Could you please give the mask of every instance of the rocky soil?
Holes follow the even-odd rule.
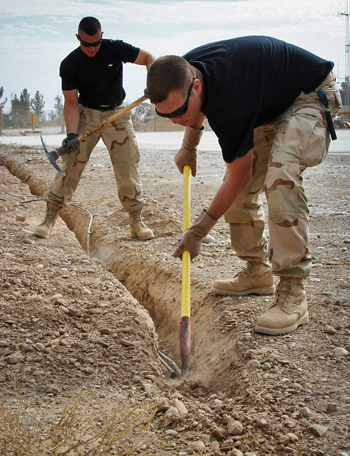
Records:
[[[181,303],[181,262],[171,256],[182,231],[183,180],[173,164],[174,151],[143,152],[140,166],[146,200],[143,217],[157,237],[144,243],[129,237],[128,220],[117,199],[115,182],[107,151],[96,149],[85,171],[70,207],[63,210],[50,239],[37,239],[30,233],[46,212],[44,198],[54,173],[41,148],[0,144],[0,261],[1,273],[0,307],[0,408],[15,413],[20,404],[33,420],[40,420],[44,409],[57,416],[79,391],[98,391],[99,405],[111,410],[119,402],[124,410],[154,403],[156,414],[141,448],[127,452],[127,443],[106,447],[101,454],[194,454],[244,456],[263,455],[311,455],[344,456],[350,453],[350,234],[349,153],[330,154],[323,164],[306,172],[305,181],[311,212],[310,242],[314,257],[312,273],[306,284],[310,317],[310,323],[287,336],[271,337],[254,333],[255,319],[272,303],[272,297],[219,297],[210,292],[212,281],[232,274],[243,266],[230,247],[227,224],[221,219],[212,232],[215,242],[203,246],[202,255],[191,264],[191,307],[192,343],[187,379],[173,378],[158,356],[159,350],[181,366],[179,350],[179,327]],[[202,150],[199,157],[199,171],[191,186],[192,219],[208,204],[222,178],[224,167],[219,153]],[[12,452],[0,431],[0,454],[45,454]],[[78,449],[67,454],[88,454],[86,450]],[[141,442],[141,435],[134,432],[132,440]]]

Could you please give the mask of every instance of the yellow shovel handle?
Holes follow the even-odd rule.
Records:
[[[190,317],[190,251],[186,251],[182,253],[182,284],[181,307],[181,317]],[[183,212],[183,234],[187,231],[190,226],[190,211],[191,189],[191,169],[189,165],[185,165],[183,169],[184,183],[184,189]]]

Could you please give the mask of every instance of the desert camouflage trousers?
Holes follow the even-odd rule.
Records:
[[[142,186],[138,168],[140,156],[135,134],[132,125],[130,111],[118,119],[95,133],[84,140],[76,151],[62,156],[63,164],[63,170],[66,176],[57,173],[51,185],[47,201],[62,207],[69,204],[86,165],[95,146],[101,137],[109,152],[117,184],[118,197],[125,210],[129,212],[137,211],[141,209],[144,201],[142,193]],[[113,111],[100,111],[80,106],[80,118],[78,135],[81,135],[90,131],[116,112],[125,106],[121,105]]]
[[[231,244],[240,258],[246,261],[265,261],[269,259],[272,265],[272,271],[275,275],[304,278],[310,275],[312,256],[308,246],[309,226],[309,215],[308,202],[303,185],[303,173],[306,168],[315,166],[321,163],[327,155],[330,142],[330,136],[326,125],[323,106],[316,91],[305,94],[303,92],[283,114],[268,124],[255,129],[254,138],[253,177],[247,188],[238,197],[225,215],[225,219],[230,225]],[[335,81],[322,87],[328,98],[333,117],[341,106],[340,94]],[[268,211],[268,221],[269,241],[265,232],[265,218],[261,196],[265,192]]]

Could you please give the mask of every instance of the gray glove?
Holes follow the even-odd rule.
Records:
[[[192,260],[199,255],[201,248],[201,244],[202,240],[210,231],[216,223],[217,221],[213,219],[207,214],[206,210],[203,210],[200,216],[196,220],[192,226],[188,229],[181,239],[177,248],[173,254],[174,258],[180,257],[184,251],[189,251],[191,259]]]
[[[78,139],[78,135],[74,133],[68,133],[67,137],[62,141],[62,145],[68,154],[79,148],[80,142]]]
[[[174,158],[174,161],[179,170],[182,175],[183,171],[183,167],[186,165],[190,166],[193,177],[197,176],[196,175],[197,165],[197,148],[204,130],[197,130],[191,127],[185,127],[185,131],[183,140],[181,148],[177,152]]]

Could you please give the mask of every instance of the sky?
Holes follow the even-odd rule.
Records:
[[[79,45],[76,36],[78,24],[83,16],[94,16],[100,20],[105,38],[122,40],[148,51],[157,57],[168,54],[182,55],[200,45],[219,40],[249,35],[267,35],[290,42],[335,63],[334,71],[340,83],[345,80],[346,28],[349,16],[340,13],[349,13],[348,0],[239,0],[235,1],[197,0],[188,1],[138,0],[47,0],[0,0],[0,28],[1,32],[0,59],[0,87],[4,87],[4,94],[0,102],[7,98],[3,112],[8,113],[11,107],[11,99],[15,95],[19,96],[23,89],[27,89],[32,99],[38,90],[44,97],[46,114],[52,110],[56,95],[62,96],[59,69],[60,62]],[[143,95],[146,83],[146,68],[129,63],[124,65],[124,87],[127,93],[126,102],[130,103]]]

